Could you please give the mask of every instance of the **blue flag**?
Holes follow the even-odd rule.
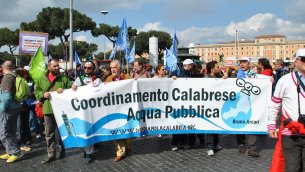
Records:
[[[109,59],[113,60],[114,57],[117,49],[117,48],[116,44],[112,51],[110,55]]]
[[[126,60],[127,60],[128,63],[130,63],[134,62],[135,56],[135,39],[133,45],[133,46],[129,53],[129,55],[128,55]]]
[[[178,57],[177,46],[177,42],[176,31],[175,31],[172,42],[172,46],[168,50],[166,47],[166,54],[165,58],[166,68],[167,71],[172,71],[176,69],[177,67]]]
[[[172,45],[170,49],[173,53],[176,58],[178,57],[177,44],[177,42],[176,31],[175,31],[172,42]]]
[[[109,58],[112,59],[113,59],[114,56],[117,50],[118,49],[122,50],[125,54],[125,56],[126,60],[129,53],[130,48],[129,41],[128,31],[126,21],[126,19],[123,19],[123,20],[120,31],[116,40],[114,49],[113,50]]]
[[[76,66],[77,64],[81,64],[81,62],[78,55],[76,51],[75,52],[74,56],[75,58],[75,62]]]
[[[172,71],[176,69],[177,67],[177,59],[173,52],[174,51],[170,51],[172,50],[166,48],[166,54],[165,58],[166,62],[166,70],[168,71]]]
[[[122,50],[126,52],[126,51],[129,47],[129,39],[127,26],[126,21],[126,19],[123,19],[122,25],[120,31],[116,40],[116,41],[115,45]]]

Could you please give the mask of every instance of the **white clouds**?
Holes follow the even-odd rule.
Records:
[[[275,15],[268,13],[263,14],[259,13],[260,14],[257,14],[244,21],[236,22],[238,23],[232,22],[226,27],[226,33],[234,37],[236,29],[242,34],[247,34],[259,31],[271,29],[276,23],[276,19]]]
[[[162,26],[161,22],[156,22],[154,23],[149,23],[145,24],[143,28],[138,29],[137,28],[138,32],[144,31],[142,32],[152,31],[150,30],[163,31],[168,32],[168,29],[163,26]]]
[[[79,41],[88,42],[87,40],[88,40],[86,36],[82,35],[80,35],[76,37],[75,40]]]
[[[231,22],[226,26],[207,27],[203,28],[197,27],[188,27],[181,31],[177,31],[177,35],[179,40],[179,46],[188,46],[190,42],[199,43],[214,43],[226,41],[233,41],[235,36],[236,28],[239,32],[239,38],[252,39],[256,36],[264,34],[280,34],[286,36],[288,40],[292,40],[305,39],[305,24],[297,22],[290,21],[279,18],[277,18],[274,14],[268,13],[263,14],[259,13],[259,14],[254,15],[247,19],[243,21],[235,22]]]
[[[41,1],[33,0],[25,0],[27,1],[21,0],[17,0],[9,1],[1,0],[0,11],[0,27],[7,27],[11,29],[15,29],[19,28],[20,23],[24,21],[25,22],[27,22],[35,20],[36,16],[41,10],[43,8],[48,6],[52,6],[55,4],[50,0],[45,0]]]

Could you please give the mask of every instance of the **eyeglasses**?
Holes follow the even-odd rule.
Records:
[[[88,69],[89,70],[93,69],[91,68],[93,67],[84,67],[84,70]]]
[[[305,57],[301,57],[300,55],[299,60],[304,63],[305,63]]]

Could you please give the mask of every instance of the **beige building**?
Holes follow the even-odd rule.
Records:
[[[264,57],[270,59],[272,63],[275,59],[292,60],[296,52],[300,48],[305,48],[305,40],[297,40],[293,41],[287,40],[285,36],[279,35],[263,35],[261,36],[255,37],[255,41],[251,40],[250,41],[244,40],[239,41],[227,42],[215,44],[208,44],[196,45],[190,52],[196,55],[200,56],[201,60],[208,62],[209,61],[215,60],[219,61],[219,55],[223,55],[223,61],[224,65],[231,65],[232,61],[235,61],[240,57],[246,56],[251,58],[253,62],[256,62],[258,58]]]

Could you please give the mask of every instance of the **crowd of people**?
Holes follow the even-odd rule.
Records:
[[[15,69],[14,65],[9,61],[4,62],[0,69],[0,87],[2,91],[9,92],[13,94],[16,89],[14,76],[8,74],[13,73],[22,77],[28,81],[31,90],[27,98],[19,103],[23,106],[17,108],[9,106],[0,112],[0,139],[5,149],[6,153],[0,155],[0,159],[4,159],[11,163],[24,156],[22,151],[32,151],[30,146],[32,139],[31,126],[33,126],[37,139],[44,135],[47,147],[47,155],[41,162],[45,164],[56,160],[56,135],[59,134],[57,126],[49,99],[51,90],[60,93],[65,89],[70,89],[77,91],[78,87],[85,85],[97,86],[102,83],[115,82],[128,79],[149,78],[173,78],[171,79],[183,78],[256,78],[258,74],[270,76],[272,83],[273,103],[270,108],[270,124],[268,127],[270,136],[274,138],[277,137],[276,129],[275,122],[279,115],[281,105],[287,115],[282,115],[294,121],[298,121],[298,116],[305,113],[304,104],[304,91],[301,86],[301,97],[295,90],[286,92],[284,89],[293,89],[288,84],[304,83],[305,54],[305,50],[301,49],[295,60],[295,71],[297,71],[300,79],[295,79],[293,83],[287,74],[291,72],[282,59],[277,59],[272,66],[268,59],[264,58],[259,59],[257,66],[253,66],[247,57],[241,57],[238,61],[238,67],[229,67],[225,72],[217,61],[212,61],[198,68],[192,59],[185,59],[180,68],[171,72],[167,71],[164,65],[160,64],[153,69],[148,65],[145,64],[143,59],[136,59],[131,69],[127,70],[123,70],[120,61],[116,60],[111,61],[109,66],[100,66],[97,60],[90,61],[86,62],[82,65],[78,64],[75,71],[71,70],[60,70],[58,59],[50,59],[47,65],[48,72],[33,84],[29,75],[28,68],[19,69]],[[198,137],[200,143],[207,148],[207,155],[211,156],[215,155],[215,150],[221,150],[222,146],[219,143],[219,134],[174,134],[172,137],[172,151],[177,151],[181,149],[190,149],[194,147]],[[297,136],[297,140],[290,138],[283,138],[285,162],[289,162],[293,161],[300,162],[301,160],[293,157],[297,157],[305,145],[305,137],[301,136]],[[249,157],[259,157],[256,147],[257,135],[246,135],[238,134],[236,138],[239,153],[245,153],[247,148]],[[122,139],[114,141],[116,150],[116,155],[113,161],[119,161],[128,156],[132,155],[132,139]],[[84,148],[84,159],[90,164],[93,160],[94,144]],[[38,101],[42,102],[42,107],[44,118],[37,118],[35,111],[35,103]],[[65,149],[59,136],[60,153],[58,159],[65,158]],[[286,164],[287,169],[300,168],[295,165],[292,167]],[[16,133],[20,133],[20,139],[18,143]],[[293,109],[287,106],[292,103],[294,103]],[[299,104],[303,108],[294,107]],[[283,130],[283,134],[287,134],[287,130]],[[8,101],[14,101],[13,96]],[[298,113],[296,109],[301,109],[302,111]],[[297,144],[298,148],[291,148]],[[288,153],[293,149],[295,153]],[[300,98],[298,103],[296,97]]]

